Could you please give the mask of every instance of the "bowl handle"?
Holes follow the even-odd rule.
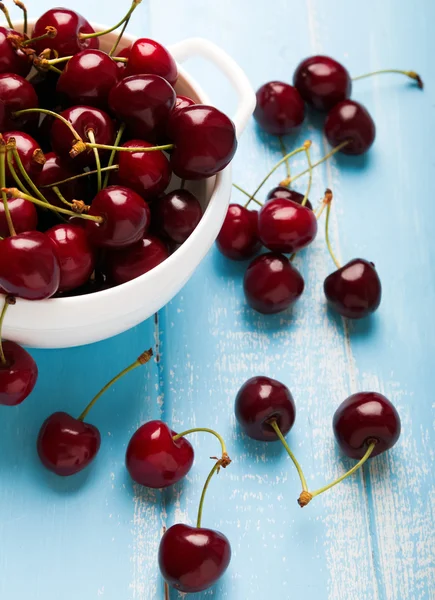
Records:
[[[237,92],[238,98],[238,105],[233,120],[236,127],[237,137],[241,135],[255,107],[256,99],[254,91],[247,77],[243,71],[238,65],[223,49],[206,39],[197,37],[199,38],[190,38],[175,44],[171,45],[168,49],[174,57],[177,62],[182,62],[193,56],[200,56],[209,60],[224,73]]]

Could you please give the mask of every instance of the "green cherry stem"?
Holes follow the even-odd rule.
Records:
[[[410,71],[395,69],[384,69],[375,71],[358,76],[352,78],[353,82],[354,81],[380,74],[401,74],[406,76],[416,81],[419,88],[423,89],[424,85],[422,80],[420,76],[414,71]]]
[[[121,123],[114,142],[114,147],[118,147],[121,141],[123,133],[124,133],[126,127],[125,123]],[[116,156],[116,150],[112,150],[109,159],[108,163],[108,167],[112,167],[114,160]],[[104,179],[103,188],[107,187],[109,180],[110,172],[107,172]]]
[[[48,26],[45,28],[46,32],[45,33],[37,37],[22,41],[20,44],[21,47],[25,47],[37,42],[41,41],[45,39],[52,39],[56,37],[57,35],[57,29],[52,26]]]
[[[339,270],[341,266],[334,253],[330,242],[329,233],[329,224],[331,205],[332,199],[333,197],[332,192],[328,187],[325,193],[324,205],[326,203],[326,208],[325,231],[325,239],[328,250],[333,261]]]
[[[3,138],[1,138],[0,153],[0,185],[2,189],[2,197],[4,208],[5,216],[8,227],[9,232],[11,237],[17,235],[15,230],[10,212],[9,206],[6,193],[3,189],[5,185],[6,179],[5,171],[6,155],[6,147]]]
[[[3,2],[0,2],[0,11],[3,12],[4,15],[10,29],[14,30],[15,29],[13,24],[11,20],[9,12],[7,8]]]
[[[24,193],[30,194],[30,192],[24,185],[21,181],[17,174],[13,164],[13,153],[11,152],[7,152],[7,161],[9,170],[16,184],[20,190]]]
[[[71,209],[74,205],[71,202],[67,201],[57,186],[53,186],[52,189],[62,203],[70,207]]]
[[[101,396],[114,384],[126,374],[136,368],[147,363],[153,355],[152,349],[149,349],[141,354],[133,363],[124,369],[119,373],[105,385],[91,401],[79,416],[78,419],[79,421],[83,421],[86,417],[89,412]]]
[[[16,147],[14,138],[10,138],[8,142],[8,154],[11,153],[21,175],[31,190],[43,203],[48,204],[47,200],[34,183],[27,173],[21,160],[21,158]]]
[[[196,527],[199,528],[201,527],[203,508],[206,492],[208,488],[210,482],[214,474],[219,471],[220,467],[220,460],[218,460],[213,467],[210,472],[207,478],[202,491],[198,511]]]
[[[122,25],[129,20],[132,14],[137,7],[141,2],[141,0],[133,0],[131,7],[127,13],[117,24],[110,28],[103,31],[85,34],[86,33],[80,33],[78,37],[82,40],[87,39],[99,37],[110,33]]]
[[[31,108],[29,109],[24,109],[13,113],[13,117],[19,117],[22,115],[34,113],[45,114],[58,119],[64,123],[64,125],[68,127],[76,140],[83,143],[82,139],[78,133],[69,121],[59,114],[53,111],[47,109],[39,108]]]
[[[282,136],[279,136],[279,142],[281,150],[281,152],[284,158],[287,154],[287,152],[284,140],[283,140]],[[287,178],[290,178],[291,176],[290,164],[288,159],[286,159],[285,162]]]
[[[307,483],[302,469],[300,465],[295,456],[291,450],[277,423],[276,419],[272,419],[268,422],[274,430],[279,439],[283,445],[297,470],[301,483],[303,491],[308,491]]]
[[[22,10],[23,14],[23,31],[24,35],[27,35],[28,27],[28,14],[27,9],[24,3],[19,0],[13,0],[15,5]]]
[[[311,165],[312,170],[319,165],[326,161],[331,157],[338,152],[350,142],[345,140],[334,148],[320,159]],[[290,178],[287,178],[280,182],[280,185],[284,186],[288,186],[302,176],[310,172],[310,167],[301,172],[295,175]]]
[[[103,150],[110,150],[118,152],[120,151],[136,153],[137,152],[144,152],[163,151],[172,149],[176,146],[173,144],[169,144],[157,146],[145,147],[127,147],[107,145],[102,144],[85,142],[85,146],[88,148],[95,148]],[[71,156],[75,156],[74,149],[73,150]]]
[[[305,151],[308,165],[309,173],[309,179],[307,187],[306,192],[302,201],[301,206],[305,206],[309,196],[311,188],[312,182],[312,165],[310,151],[311,142],[310,145],[306,144]]]
[[[93,145],[93,151],[97,169],[97,187],[99,193],[102,188],[102,182],[101,165],[99,151],[95,144],[96,141],[94,132],[91,128],[87,132],[88,137]]]
[[[219,441],[221,446],[222,454],[221,462],[221,466],[225,468],[231,461],[228,456],[228,455],[225,443],[221,435],[215,431],[211,429],[207,428],[193,428],[177,434],[171,438],[175,441],[189,434],[200,432],[204,432],[209,433],[215,436]]]
[[[10,295],[6,295],[4,301],[3,307],[0,316],[0,362],[4,367],[7,363],[7,361],[4,352],[2,344],[2,338],[1,333],[6,312],[9,305],[14,305],[16,302],[15,297]]]
[[[40,187],[43,189],[48,188],[52,188],[55,186],[59,186],[66,183],[91,175],[97,174],[99,170],[93,170],[89,171],[86,171],[82,173],[75,175],[60,181],[54,182]],[[118,170],[119,166],[117,165],[110,166],[101,168],[101,172],[108,172]]]
[[[235,183],[231,184],[238,190],[244,194],[250,199],[249,202],[252,201],[256,203],[260,206],[262,206],[262,204],[257,198],[253,197],[251,199],[251,194],[244,189],[242,187]],[[246,203],[245,208],[247,205]]]

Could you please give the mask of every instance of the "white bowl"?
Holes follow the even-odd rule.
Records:
[[[231,165],[214,177],[188,186],[203,202],[204,214],[198,226],[188,240],[165,261],[151,271],[131,281],[117,287],[92,294],[68,298],[58,298],[34,302],[18,299],[14,307],[8,311],[3,328],[3,337],[31,347],[46,348],[61,348],[86,344],[105,339],[125,331],[150,317],[174,297],[191,276],[214,242],[224,219],[231,194]],[[197,55],[208,59],[224,73],[238,92],[238,107],[234,119],[238,137],[242,132],[255,107],[255,94],[244,72],[222,49],[205,39],[191,38],[167,48],[179,63],[192,56]],[[188,96],[201,103],[210,104],[208,96],[179,64],[179,78],[175,86],[177,93]],[[100,37],[101,49],[108,51],[116,38],[116,32]],[[131,44],[136,38],[125,34],[119,46],[120,50]],[[93,25],[97,31],[107,29],[101,25]]]

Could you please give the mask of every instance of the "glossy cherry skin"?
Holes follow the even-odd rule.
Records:
[[[106,109],[108,105],[108,97],[109,93],[118,82],[119,74],[117,63],[107,54],[99,50],[89,49],[81,52],[73,56],[67,63],[63,71],[58,80],[57,91],[62,98],[66,98],[69,104],[93,106]]]
[[[164,79],[156,75],[134,75],[123,79],[110,91],[109,102],[111,110],[119,120],[125,122],[137,137],[143,137],[148,140],[156,138],[160,132],[165,130],[167,120],[175,104],[176,94],[171,85]]]
[[[178,244],[182,244],[193,232],[200,221],[202,216],[202,208],[197,198],[190,191],[183,189],[178,189],[170,192],[156,201],[156,207],[153,215],[160,233],[170,240]]]
[[[212,106],[200,105],[194,105],[178,110],[171,118],[168,129],[168,134],[171,140],[176,146],[171,155],[171,163],[174,173],[182,179],[201,179],[209,177],[217,173],[227,166],[235,154],[237,146],[235,127],[232,121],[223,113]]]
[[[348,318],[357,319],[365,317],[374,312],[379,306],[381,301],[382,291],[381,283],[374,264],[363,259],[353,259],[340,268],[329,275],[324,282],[324,292],[330,306],[341,315]]]
[[[350,100],[346,100],[336,105],[328,114],[324,126],[324,131],[329,143],[334,147],[347,140],[348,144],[339,151],[349,155],[359,155],[367,152],[373,143],[375,138],[376,132],[374,121],[364,106],[357,102]]]
[[[178,71],[175,61],[166,48],[157,42],[148,38],[140,38],[133,43],[130,49],[126,73],[127,76],[135,75],[152,74],[157,75],[163,78],[173,86],[176,82],[178,77]]]
[[[173,116],[180,110],[189,106],[192,106],[196,104],[194,100],[186,96],[178,95],[177,94],[174,106],[168,118],[167,129],[170,129],[170,122]]]
[[[278,186],[270,190],[266,198],[266,203],[276,198],[281,198],[295,202],[301,205],[304,199],[304,195],[292,189],[290,189],[284,186]],[[308,198],[304,206],[312,210],[312,205]]]
[[[40,188],[74,176],[74,172],[70,167],[70,162],[69,164],[61,160],[59,156],[53,152],[45,154],[46,161],[41,171],[35,179],[35,184]],[[82,196],[83,189],[79,178],[72,181],[61,185],[60,184],[59,189],[66,199],[70,201],[74,199],[83,199]],[[45,188],[41,190],[48,201],[55,206],[64,206],[57,195],[49,188]]]
[[[98,452],[101,442],[100,432],[95,426],[81,421],[64,412],[56,412],[49,416],[42,425],[37,440],[37,451],[42,464],[49,470],[60,476],[71,476],[81,471],[91,463]]]
[[[40,300],[48,298],[55,294],[59,286],[60,276],[59,262],[51,242],[45,234],[37,231],[33,231],[18,234],[0,241],[0,285],[7,293],[30,300]]]
[[[8,40],[8,36],[13,35],[21,38],[24,36],[16,31],[4,27],[0,27],[0,74],[11,73],[26,77],[30,71],[31,63],[26,54],[20,50],[15,49],[11,42]]]
[[[216,240],[216,244],[220,252],[225,256],[233,260],[245,260],[252,257],[257,253],[261,246],[258,235],[258,212],[254,210],[249,209],[237,204],[230,204],[223,224],[219,234]]]
[[[312,210],[285,198],[275,198],[265,204],[259,211],[258,223],[259,235],[261,242],[271,251],[286,253],[293,253],[309,245],[315,239],[317,232],[317,220]]]
[[[361,392],[349,396],[337,409],[333,418],[333,429],[336,440],[343,452],[348,456],[355,459],[361,459],[372,441],[376,440],[377,442],[371,455],[373,457],[378,455],[394,446],[399,438],[401,430],[401,423],[399,415],[392,403],[382,394],[374,392]]]
[[[164,488],[174,484],[185,476],[191,469],[194,459],[194,451],[189,441],[182,437],[175,441],[171,438],[176,435],[163,421],[156,420],[145,423],[134,433],[128,445],[126,455],[126,467],[133,480],[141,485],[151,488]]]
[[[12,138],[14,138],[16,143],[16,148],[24,168],[31,178],[35,179],[41,171],[45,162],[45,158],[40,148],[38,143],[34,138],[27,134],[19,131],[10,131],[3,135],[4,141],[7,142]],[[10,183],[15,186],[16,184],[10,172],[8,164],[6,162],[6,177],[7,183]],[[21,178],[15,159],[13,157],[12,162],[18,175]]]
[[[244,292],[249,305],[258,312],[265,314],[274,314],[285,310],[295,302],[302,295],[304,288],[304,281],[302,276],[284,255],[270,252],[262,255],[253,260],[248,267],[244,279]]]
[[[16,234],[36,229],[38,221],[38,217],[35,205],[28,201],[21,198],[11,198],[7,200],[9,209]],[[8,226],[5,215],[3,202],[0,202],[0,237],[6,237],[10,235]]]
[[[109,186],[95,196],[88,214],[96,216],[103,216],[105,221],[101,223],[87,220],[85,226],[90,239],[94,245],[104,247],[118,247],[130,246],[142,239],[150,223],[150,211],[148,206],[138,194],[129,188],[118,186]]]
[[[3,133],[20,128],[33,120],[36,120],[36,115],[32,114],[25,115],[15,118],[14,113],[21,110],[34,108],[38,107],[38,97],[33,87],[29,82],[19,75],[10,73],[4,73],[0,75],[0,132]]]
[[[3,340],[2,345],[6,360],[6,365],[0,364],[0,405],[15,406],[19,404],[31,394],[37,380],[38,374],[37,366],[31,355],[23,348],[14,342]]]
[[[106,271],[110,281],[118,285],[134,279],[153,269],[169,257],[168,247],[158,238],[153,236],[146,236],[141,241],[134,245],[109,254],[106,259]]]
[[[182,592],[189,593],[199,592],[209,588],[221,577],[228,567],[231,557],[231,548],[229,540],[222,533],[210,529],[193,527],[182,524],[175,524],[164,533],[160,543],[158,556],[159,566],[163,577],[170,586]]]
[[[293,78],[293,84],[298,90],[301,96],[308,104],[317,109],[323,111],[328,111],[338,103],[349,98],[351,94],[352,86],[351,78],[347,70],[339,63],[330,57],[318,55],[307,58],[302,61],[296,69]]]
[[[171,176],[170,163],[162,151],[142,152],[127,152],[123,151],[118,153],[118,160],[119,168],[115,175],[112,177],[112,181],[131,188],[141,195],[146,201],[163,193],[169,184]],[[154,144],[138,139],[134,139],[123,144],[123,147],[150,147]]]
[[[271,134],[276,135],[284,135],[292,133],[301,125],[304,120],[305,114],[305,105],[297,89],[291,85],[278,81],[272,81],[265,84],[259,88],[256,94],[257,101],[254,116],[255,119],[262,129]]]
[[[57,35],[51,39],[44,39],[34,44],[34,48],[39,55],[44,49],[49,48],[56,51],[60,57],[73,55],[88,48],[99,48],[99,38],[80,39],[78,34],[82,34],[94,33],[94,30],[86,19],[76,12],[65,8],[55,8],[49,10],[45,13],[36,21],[33,32],[32,37],[37,37],[44,34],[47,26],[54,27],[57,31]]]
[[[95,258],[93,249],[89,242],[88,237],[83,227],[72,224],[59,224],[46,231],[46,235],[54,243],[60,267],[60,279],[58,292],[63,292],[71,290],[85,284],[91,276],[95,266]]]

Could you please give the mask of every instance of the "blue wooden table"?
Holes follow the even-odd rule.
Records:
[[[386,66],[420,71],[426,83],[424,93],[400,76],[385,76],[355,82],[353,97],[367,105],[377,124],[377,140],[369,155],[359,158],[338,157],[316,170],[311,200],[318,201],[327,185],[335,192],[331,237],[341,261],[360,256],[375,262],[385,288],[381,308],[371,320],[348,324],[327,313],[321,283],[333,268],[321,233],[313,246],[295,259],[306,280],[306,292],[292,313],[265,318],[245,307],[241,283],[245,266],[225,261],[214,248],[183,291],[153,320],[104,343],[62,351],[32,351],[41,372],[35,392],[20,408],[0,410],[0,599],[5,600],[163,600],[163,587],[155,559],[162,528],[178,521],[194,522],[202,484],[210,466],[209,456],[219,452],[213,437],[195,433],[196,462],[186,481],[168,491],[149,491],[133,486],[124,468],[124,454],[130,435],[145,419],[162,418],[178,431],[195,426],[215,427],[227,440],[233,464],[210,484],[202,524],[224,531],[232,542],[233,558],[227,574],[215,588],[195,597],[237,600],[288,599],[302,597],[306,600],[420,600],[435,599],[435,454],[434,409],[435,295],[434,188],[435,74],[433,67],[435,4],[428,0],[417,3],[368,0],[363,7],[340,0],[283,0],[261,1],[144,0],[129,29],[170,44],[188,36],[208,36],[235,57],[256,87],[270,79],[288,80],[301,57],[324,52],[344,62],[354,76]],[[297,420],[289,439],[314,487],[336,476],[351,464],[339,454],[332,435],[331,420],[336,406],[351,393],[362,390],[381,391],[395,403],[402,417],[403,434],[394,450],[370,462],[364,470],[301,510],[296,503],[299,487],[296,473],[281,445],[266,445],[245,439],[235,427],[233,401],[240,384],[254,374],[268,374],[288,384],[297,402]],[[55,409],[78,414],[89,399],[115,373],[151,344],[156,346],[159,360],[124,379],[94,408],[90,420],[102,430],[102,449],[93,467],[72,479],[59,479],[42,469],[35,454],[35,441],[41,421]],[[234,162],[234,180],[251,191],[280,155],[277,140],[260,133],[251,122]],[[208,65],[194,59],[188,66],[219,106],[230,111],[234,102],[229,90]],[[123,11],[123,3],[76,0],[73,7],[95,22],[115,22]],[[313,139],[313,160],[323,155],[326,147],[317,124],[312,119],[289,146]],[[31,16],[51,7],[51,0],[28,1]],[[304,166],[302,157],[294,162],[294,170]],[[298,189],[304,191],[306,180],[298,180]]]

